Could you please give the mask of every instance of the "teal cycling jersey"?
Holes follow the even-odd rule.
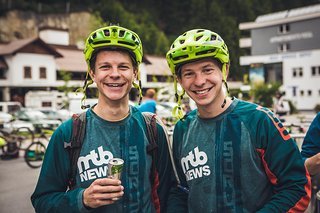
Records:
[[[169,200],[168,212],[212,212],[216,213],[227,212],[239,212],[243,213],[252,212],[302,212],[307,208],[310,197],[310,180],[305,168],[297,146],[280,122],[271,111],[255,104],[234,99],[232,104],[221,114],[214,118],[208,119],[201,119],[196,109],[182,120],[178,122],[174,130],[173,153],[175,162],[182,186],[189,189],[189,193],[185,193],[177,187],[172,188]]]
[[[64,146],[65,143],[69,143],[71,139],[72,125],[71,119],[62,124],[54,133],[50,140],[36,188],[31,199],[36,211],[37,212],[110,212],[114,213],[121,212],[139,212],[146,213],[155,212],[155,205],[160,205],[161,212],[165,212],[172,171],[165,134],[161,126],[157,125],[158,134],[157,146],[158,144],[157,156],[159,159],[156,164],[155,184],[159,185],[156,191],[153,195],[150,178],[152,159],[151,155],[147,154],[147,147],[149,143],[147,136],[146,125],[140,111],[134,107],[131,107],[129,116],[124,120],[117,122],[109,122],[99,117],[90,108],[86,114],[86,132],[77,165],[76,185],[74,190],[67,191],[70,168],[70,162],[68,153]],[[121,183],[124,187],[124,195],[120,200],[112,204],[89,210],[84,207],[82,200],[83,191],[97,178],[103,178],[107,176],[108,162],[110,158],[120,158],[124,160],[124,165],[121,178]],[[156,204],[152,202],[152,196],[158,197],[160,203]]]

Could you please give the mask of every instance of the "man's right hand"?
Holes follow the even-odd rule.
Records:
[[[86,189],[85,190],[83,194],[83,202],[86,207],[95,208],[102,206],[111,204],[123,196],[124,192],[124,188],[121,184],[121,181],[116,179],[104,178],[100,178],[102,179],[97,179]]]

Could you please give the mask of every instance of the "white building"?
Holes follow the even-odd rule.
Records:
[[[240,41],[240,47],[248,49],[248,55],[240,57],[240,65],[246,67],[249,71],[249,78],[251,82],[256,81],[262,81],[266,83],[273,82],[278,82],[282,83],[286,93],[285,97],[291,100],[298,110],[313,110],[316,105],[320,103],[320,14],[320,4],[315,5],[258,16],[254,22],[242,23],[238,26],[244,33],[249,32],[251,37],[242,38]]]
[[[49,90],[53,87],[57,87],[56,78],[56,64],[55,59],[63,56],[49,45],[38,38],[31,38],[29,39],[25,39],[12,42],[8,44],[0,44],[0,60],[2,63],[0,66],[0,95],[1,101],[19,100],[27,91],[36,89],[41,90]]]
[[[83,49],[69,45],[69,37],[68,30],[62,29],[56,29],[48,27],[40,29],[39,38],[34,38],[19,40],[6,44],[0,44],[0,101],[19,101],[24,104],[24,98],[27,92],[31,90],[39,90],[52,91],[65,84],[60,74],[61,70],[72,74],[72,79],[68,82],[68,86],[77,88],[82,86],[84,81],[87,68],[84,58]],[[142,86],[145,88],[160,88],[169,86],[173,87],[172,82],[172,76],[166,62],[165,57],[149,56],[144,56],[143,62],[140,67],[140,76],[142,80]]]

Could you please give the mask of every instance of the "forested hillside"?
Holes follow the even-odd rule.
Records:
[[[28,10],[43,14],[50,13],[68,13],[78,11],[89,11],[97,15],[100,25],[113,23],[127,27],[137,32],[140,36],[144,45],[144,51],[149,54],[162,55],[168,50],[169,46],[176,37],[185,31],[194,28],[207,28],[217,32],[222,36],[228,45],[231,55],[231,66],[232,72],[229,74],[235,79],[241,77],[241,71],[238,64],[238,59],[241,54],[238,43],[240,36],[240,32],[238,28],[239,23],[244,22],[253,21],[259,15],[318,3],[318,0],[266,0],[262,1],[256,0],[101,0],[97,1],[87,0],[30,0],[26,1],[22,0],[2,0],[0,3],[0,14],[3,15],[8,11],[14,9]]]

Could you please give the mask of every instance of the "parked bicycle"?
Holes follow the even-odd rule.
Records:
[[[25,144],[25,141],[31,141],[31,143],[34,139],[34,136],[31,130],[27,127],[20,127],[14,130],[4,129],[0,129],[0,137],[3,141],[1,147],[2,153],[1,158],[4,159],[8,159],[15,158],[19,157],[19,151],[24,148],[21,147]]]
[[[1,150],[2,148],[2,159],[6,159],[18,157],[20,150],[24,150],[24,158],[27,165],[31,168],[37,168],[41,167],[44,156],[49,139],[47,137],[45,130],[37,128],[35,132],[26,127],[21,127],[16,130],[11,132],[6,132],[4,129],[0,130],[0,136],[2,143]],[[24,145],[29,142],[29,145]]]
[[[29,167],[33,168],[37,168],[41,167],[42,163],[45,153],[47,145],[49,141],[48,137],[46,135],[46,131],[50,131],[50,134],[52,134],[52,130],[48,129],[44,129],[36,128],[35,131],[35,133],[33,133],[33,140],[31,144],[26,148],[25,153],[25,157],[24,155],[25,161]]]

